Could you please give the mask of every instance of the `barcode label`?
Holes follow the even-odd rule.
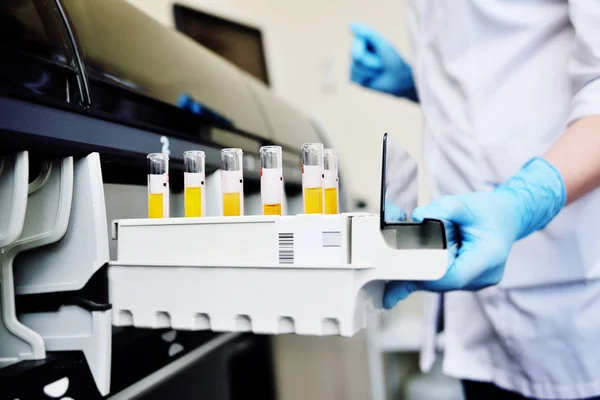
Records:
[[[285,232],[281,232],[278,234],[279,244],[279,264],[294,264],[294,233]]]

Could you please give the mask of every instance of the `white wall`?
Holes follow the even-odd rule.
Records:
[[[387,131],[421,162],[421,120],[418,108],[406,101],[367,91],[349,82],[349,63],[351,40],[349,24],[354,21],[362,21],[373,25],[394,42],[401,53],[410,59],[401,0],[197,0],[182,0],[178,2],[262,29],[267,60],[273,91],[319,121],[325,127],[339,152],[351,198],[367,200],[370,212],[378,212],[381,143],[382,135]],[[351,339],[286,336],[278,337],[275,342],[278,380],[280,398],[284,400],[327,399],[360,400],[370,398],[364,333]],[[167,26],[173,26],[172,0],[128,0]],[[420,297],[412,297],[401,305],[402,312],[420,312]],[[331,68],[331,85],[326,87],[321,84],[325,65]],[[427,198],[426,186],[423,179],[420,188]]]

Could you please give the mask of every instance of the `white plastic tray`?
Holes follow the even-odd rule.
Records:
[[[118,220],[113,224],[113,238],[117,240],[117,260],[110,263],[109,274],[110,295],[113,308],[113,325],[190,330],[243,331],[270,334],[338,335],[351,336],[366,325],[367,313],[380,308],[385,280],[434,280],[444,275],[447,264],[447,249],[394,249],[379,230],[379,217],[371,214],[341,214],[337,215],[304,215],[280,217],[262,216]]]

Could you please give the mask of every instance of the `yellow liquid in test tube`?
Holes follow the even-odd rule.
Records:
[[[324,196],[325,210],[325,214],[338,214],[338,199],[337,188],[333,188],[325,188]]]
[[[323,192],[322,188],[304,188],[304,214],[323,214]]]
[[[185,187],[184,197],[185,217],[202,217],[202,194],[201,187]]]
[[[281,215],[281,204],[265,204],[263,208],[263,214],[266,215]]]
[[[240,216],[241,212],[240,201],[240,195],[239,191],[234,193],[223,193],[223,216]]]
[[[163,193],[150,193],[148,196],[148,218],[163,218]]]

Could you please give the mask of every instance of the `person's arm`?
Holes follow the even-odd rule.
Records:
[[[569,125],[565,133],[543,156],[560,171],[566,187],[567,197],[567,203],[573,202],[600,185],[600,22],[600,1],[569,0],[569,16],[575,32],[574,42],[568,63],[568,68],[574,94],[572,99],[569,120]]]
[[[549,163],[555,166],[562,176],[565,186],[567,197],[567,204],[575,201],[600,186],[600,115],[584,117],[574,122],[544,156]]]

